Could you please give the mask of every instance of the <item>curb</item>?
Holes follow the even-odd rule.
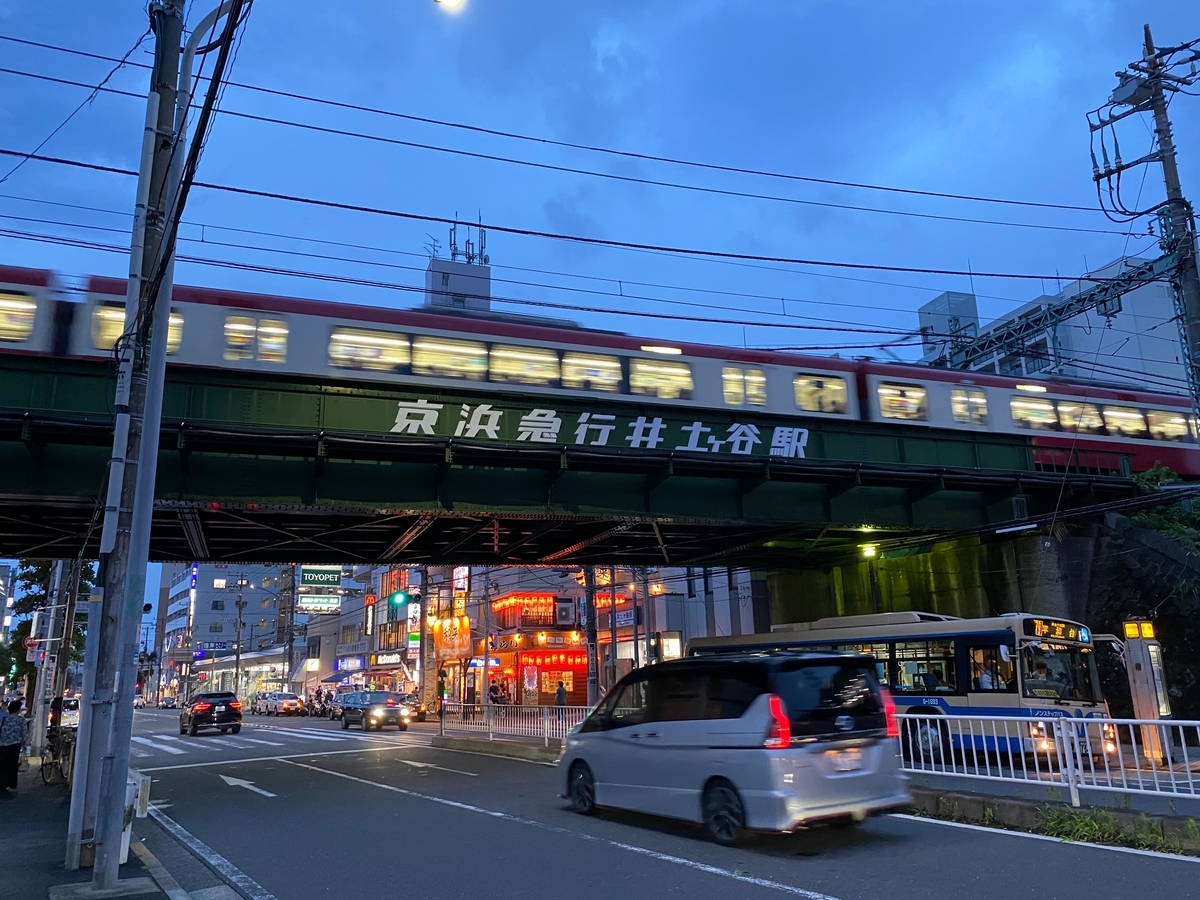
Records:
[[[155,883],[170,900],[191,900],[190,896],[178,883],[162,865],[157,858],[141,840],[131,841],[130,850],[142,863]]]
[[[556,747],[546,747],[501,740],[489,740],[481,738],[451,737],[433,736],[431,740],[431,747],[477,753],[543,764],[556,764],[560,754]]]

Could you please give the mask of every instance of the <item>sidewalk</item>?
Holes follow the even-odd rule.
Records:
[[[4,869],[2,895],[15,900],[44,900],[81,895],[74,892],[91,881],[91,868],[70,872],[63,867],[70,798],[65,782],[42,783],[37,766],[31,765],[29,771],[21,774],[18,793],[0,798],[0,865]],[[112,895],[142,900],[168,896],[163,887],[171,888],[170,900],[195,900],[238,897],[215,875],[151,821],[135,819],[133,840],[128,862],[120,868],[120,883],[131,892]],[[175,878],[187,885],[188,891],[181,890]],[[169,860],[165,867],[154,858]],[[147,846],[154,847],[154,854],[148,853]],[[166,874],[167,867],[176,877]]]

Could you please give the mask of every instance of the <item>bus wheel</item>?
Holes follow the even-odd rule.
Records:
[[[945,724],[938,721],[925,719],[905,721],[902,716],[901,720],[902,750],[906,758],[918,764],[944,765],[949,762],[947,754],[949,747],[948,733]]]

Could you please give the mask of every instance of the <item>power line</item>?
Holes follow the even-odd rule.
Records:
[[[408,114],[400,112],[231,81],[228,85],[249,91],[342,109],[367,113],[492,136],[643,161],[663,163],[726,173],[739,174],[798,182],[917,196],[1016,206],[1097,213],[1102,210],[1088,206],[1000,198],[881,185],[784,173],[677,158],[584,144]],[[108,56],[0,34],[0,40],[98,60],[111,61]]]
[[[1058,279],[1060,275],[975,271],[825,260],[740,253],[710,249],[673,246],[593,237],[480,222],[477,226],[501,233],[624,250],[650,250],[692,258],[732,259],[857,270],[881,271],[980,278],[997,278],[1041,281]],[[300,204],[325,209],[335,209],[406,220],[451,225],[476,225],[452,218],[300,196],[291,194],[197,181],[194,187],[220,192]],[[31,160],[95,171],[131,176],[135,174],[131,170],[70,159],[31,154]],[[25,155],[16,151],[0,148],[0,155],[13,156]],[[1098,283],[1115,280],[1088,275],[1087,280]]]
[[[857,212],[861,212],[949,222],[1077,233],[1101,234],[1121,237],[1146,239],[1152,236],[1140,232],[995,220],[881,208],[780,196],[660,180],[540,162],[383,136],[369,133],[220,108],[220,114],[246,120],[408,148],[449,154],[469,158],[569,174],[581,175],[639,185],[661,187],[722,196]],[[0,66],[0,72],[74,87],[88,87],[86,83],[8,68]],[[141,100],[138,93],[103,87],[104,92]]]

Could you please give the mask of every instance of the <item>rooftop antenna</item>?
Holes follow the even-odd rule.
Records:
[[[486,252],[486,230],[482,225],[481,214],[479,212],[478,217],[479,255],[482,265],[490,265],[490,259]]]
[[[451,261],[457,261],[459,253],[457,242],[457,211],[455,214],[455,222],[451,225],[450,232],[450,243]]]
[[[474,245],[471,239],[471,227],[468,223],[467,228],[467,238],[465,242],[465,259],[468,265],[475,263],[476,257],[474,249]]]
[[[439,241],[432,235],[427,233],[426,236],[429,240],[424,246],[424,248],[431,259],[435,259],[439,257]]]

